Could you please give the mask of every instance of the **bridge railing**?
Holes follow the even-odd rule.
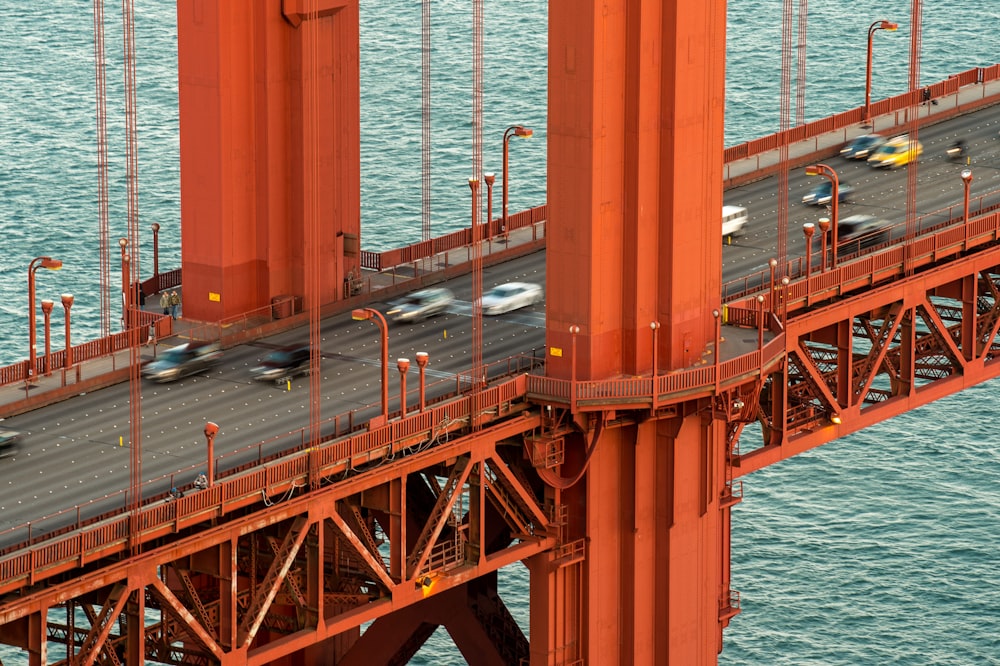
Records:
[[[864,111],[863,106],[853,109],[733,146],[724,150],[724,162],[728,163],[754,156],[779,148],[784,143],[790,144],[820,136],[833,131],[860,124],[864,119]],[[957,93],[963,87],[982,84],[1000,79],[1000,63],[991,66],[970,69],[924,88],[877,101],[870,104],[870,115],[874,117],[904,110],[916,104]],[[925,98],[924,89],[929,96]]]
[[[628,377],[576,382],[535,374],[537,367],[492,384],[477,395],[461,394],[375,428],[325,440],[309,448],[300,443],[297,451],[221,473],[219,483],[206,491],[192,492],[168,504],[154,503],[142,507],[135,519],[143,542],[199,524],[207,516],[219,516],[305,486],[311,468],[317,466],[326,477],[406,452],[409,447],[424,445],[450,429],[469,423],[474,414],[506,414],[515,402],[527,399],[543,403],[557,403],[582,409],[606,409],[609,404],[654,408],[677,401],[717,394],[720,386],[762,372],[785,356],[785,339],[780,333],[754,351],[710,365],[684,369],[653,377]],[[964,254],[970,249],[1000,240],[1000,210],[958,226],[950,226],[919,238],[908,246],[895,245],[836,267],[826,283],[798,278],[783,290],[785,310],[802,308],[819,298],[834,297],[902,274],[903,268],[916,269]],[[27,540],[9,548],[0,560],[0,594],[128,547],[129,516],[117,513],[88,521],[81,520],[79,506],[62,513],[63,519],[75,512],[76,521],[54,533],[38,536],[26,525]],[[748,312],[760,306],[756,299],[732,305],[735,322],[754,319]],[[767,328],[774,330],[776,316],[768,311]]]

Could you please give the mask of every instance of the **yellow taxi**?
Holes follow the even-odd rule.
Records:
[[[894,168],[903,166],[917,159],[923,152],[922,144],[916,140],[912,140],[906,135],[902,135],[893,138],[880,146],[869,156],[867,161],[869,165],[878,168]]]

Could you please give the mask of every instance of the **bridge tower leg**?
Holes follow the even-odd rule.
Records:
[[[316,0],[312,2],[253,1],[236,3],[193,2],[177,4],[184,317],[208,322],[269,305],[276,295],[306,296],[305,279],[309,257],[305,244],[311,224],[318,224],[321,266],[308,266],[321,276],[319,299],[324,303],[343,298],[343,278],[359,268],[360,178],[359,24],[357,0]]]
[[[551,377],[582,380],[657,375],[714,362],[716,311],[721,310],[721,218],[726,9],[725,0],[629,2],[550,3],[547,274],[547,344],[552,354],[547,365]],[[640,413],[607,405],[602,412],[575,415],[582,432],[567,438],[567,470],[571,451],[583,451],[597,436],[592,455],[574,461],[587,470],[578,482],[558,492],[568,514],[564,543],[584,542],[585,556],[532,561],[532,664],[597,663],[716,664],[728,604],[728,510],[719,506],[725,482],[726,426],[706,399]]]

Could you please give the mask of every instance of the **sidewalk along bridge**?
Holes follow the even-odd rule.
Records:
[[[714,225],[683,225],[677,199],[635,181],[659,166],[644,141],[672,157],[681,125],[703,149],[681,173],[664,166],[659,183],[664,190],[704,193],[694,207],[698,219],[714,220],[720,206],[723,66],[724,13],[716,3],[688,4],[673,29],[694,35],[684,63],[671,54],[626,81],[615,65],[637,57],[630,43],[674,44],[662,22],[609,23],[608,38],[598,43],[574,21],[578,10],[555,5],[550,15],[550,157],[553,175],[546,217],[547,257],[557,278],[549,282],[544,375],[534,364],[497,376],[468,372],[453,393],[379,420],[324,437],[311,410],[310,429],[294,448],[226,468],[211,453],[207,486],[102,515],[66,521],[44,535],[25,525],[0,559],[0,636],[28,651],[31,663],[45,662],[49,640],[64,643],[73,662],[384,663],[407,661],[438,624],[446,625],[462,651],[484,663],[714,662],[724,627],[739,610],[739,593],[729,585],[729,510],[740,498],[741,474],[996,375],[998,219],[992,211],[847,261],[813,277],[808,258],[803,275],[721,301],[721,250]],[[496,569],[518,560],[526,563],[531,574],[532,638],[530,645],[498,595]],[[351,17],[328,6],[317,17],[288,2],[283,16],[255,27],[294,42],[337,26],[349,37]],[[181,14],[179,33],[226,42],[246,24]],[[580,141],[578,127],[624,126],[631,118],[661,117],[670,126]],[[601,182],[628,184],[628,193],[602,189],[602,199],[577,196],[581,171]],[[709,269],[699,284],[680,248],[700,247]],[[930,112],[911,93],[898,113],[911,125]],[[621,247],[596,247],[600,223],[617,225]],[[747,424],[762,425],[763,443],[751,451],[739,447]],[[614,277],[631,297],[593,298]],[[953,95],[986,91],[979,69],[976,81]],[[625,96],[622,109],[586,102]],[[631,213],[608,219],[605,211],[657,211],[649,217]],[[221,74],[222,88],[242,72]],[[160,621],[147,625],[146,612],[155,609]],[[62,623],[48,612],[57,608],[67,611]],[[662,94],[642,97],[648,82]],[[209,450],[217,431],[205,425]],[[329,42],[350,51],[350,38]],[[254,65],[233,57],[228,66]]]
[[[727,339],[712,363],[658,376],[592,381],[550,379],[527,366],[513,366],[478,392],[456,391],[415,412],[396,414],[382,427],[331,437],[314,447],[295,446],[283,453],[221,472],[207,490],[187,489],[182,499],[156,498],[134,514],[113,512],[42,534],[43,526],[26,526],[0,559],[0,589],[7,595],[1,617],[7,627],[28,621],[51,594],[94,610],[92,634],[119,614],[133,615],[123,600],[128,586],[146,587],[146,604],[163,612],[163,621],[145,628],[148,653],[169,662],[202,655],[218,659],[242,648],[250,663],[265,663],[386,614],[430,595],[448,594],[479,602],[474,581],[510,563],[550,553],[560,567],[586,557],[586,542],[565,539],[567,507],[541,493],[544,484],[560,484],[559,470],[568,453],[566,439],[583,421],[598,418],[587,456],[600,443],[601,432],[701,401],[727,423],[726,485],[718,490],[721,507],[741,501],[740,476],[999,374],[1000,319],[1000,214],[993,212],[962,226],[934,232],[906,247],[891,247],[727,305],[728,325],[746,331],[756,344]],[[506,630],[493,638],[513,654],[527,654],[527,643],[505,622],[503,606],[492,602],[485,613]],[[740,450],[743,428],[759,423],[765,434],[760,448]],[[738,594],[724,594],[719,618],[738,612]],[[105,651],[126,639],[106,636]]]
[[[729,188],[766,177],[780,169],[779,149],[783,142],[789,143],[790,166],[799,167],[835,154],[846,141],[866,131],[888,134],[904,131],[914,112],[925,123],[940,123],[982,107],[1000,102],[1000,63],[987,67],[970,69],[926,87],[933,103],[913,105],[916,94],[924,102],[924,92],[902,94],[873,103],[869,129],[862,129],[864,107],[860,107],[725,149],[724,158],[724,187]],[[105,380],[93,378],[81,364],[111,357],[147,340],[151,326],[163,341],[177,334],[233,344],[303,323],[304,318],[293,294],[272,298],[272,305],[215,322],[179,322],[160,314],[152,301],[135,315],[135,328],[52,352],[48,360],[38,355],[33,371],[28,360],[0,368],[0,388],[56,372],[65,395],[102,386]],[[324,315],[343,312],[375,299],[393,297],[420,284],[436,282],[444,276],[467,271],[471,255],[471,229],[467,228],[439,237],[382,252],[360,251],[361,273],[346,277],[342,299],[323,306]],[[509,215],[505,230],[499,217],[484,225],[483,243],[488,264],[502,261],[522,252],[544,248],[547,207],[543,205]],[[149,277],[137,286],[145,297],[182,286],[182,268]],[[957,219],[957,211],[948,209],[925,216],[927,222],[918,220],[919,234],[931,226]],[[737,282],[761,284],[761,274],[726,283],[723,294],[726,299],[738,294]],[[31,409],[45,403],[46,398],[27,401]],[[100,375],[107,375],[108,363],[96,366]],[[789,271],[801,270],[801,265],[788,267]],[[122,371],[113,375],[119,380],[125,376]],[[51,380],[45,390],[51,392]]]

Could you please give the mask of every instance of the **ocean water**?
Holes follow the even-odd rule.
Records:
[[[720,665],[1000,665],[1000,609],[994,599],[1000,561],[1000,459],[995,412],[988,406],[1000,385],[993,381],[754,474],[744,480],[744,501],[733,510],[733,588],[741,592],[743,609],[726,632]],[[64,260],[62,272],[37,274],[38,299],[74,293],[73,336],[76,343],[100,335],[95,99],[91,3],[54,3],[40,14],[31,3],[6,3],[0,26],[0,227],[0,365],[27,357],[27,264],[42,253]],[[420,1],[362,0],[362,247],[379,251],[421,238]],[[488,4],[485,10],[483,167],[500,175],[502,133],[508,125],[521,124],[535,129],[535,138],[510,143],[510,211],[545,202],[547,2],[540,2]],[[809,4],[804,118],[810,121],[863,103],[868,24],[883,18],[900,23],[898,32],[875,34],[872,100],[903,92],[909,80],[910,6],[901,0],[813,0]],[[160,223],[160,269],[180,265],[175,5],[171,1],[135,0],[140,228]],[[432,97],[432,234],[437,235],[467,225],[471,171],[471,8],[468,2],[433,2]],[[782,3],[771,0],[730,0],[728,10],[726,146],[778,130]],[[931,83],[963,70],[1000,61],[992,28],[1000,24],[1000,3],[924,3],[920,82]],[[106,3],[106,47],[112,240],[126,233],[123,96],[120,5]],[[517,564],[501,572],[502,594],[516,618],[528,617],[526,570]],[[441,665],[465,663],[444,630],[438,630],[412,663]],[[142,275],[151,273],[151,231],[142,249]],[[0,650],[4,664],[27,663],[20,654]],[[111,260],[110,284],[119,282],[116,256]]]

